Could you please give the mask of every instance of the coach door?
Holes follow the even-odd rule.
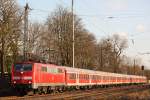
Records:
[[[76,84],[79,85],[79,74],[80,73],[76,72]]]
[[[65,68],[64,72],[65,70],[65,83],[67,86],[67,79],[68,75],[67,77],[67,72]]]

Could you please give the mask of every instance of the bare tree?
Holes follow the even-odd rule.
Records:
[[[22,18],[22,17],[17,4],[15,0],[0,0],[1,4],[0,2],[0,59],[1,73],[3,77],[4,70],[4,66],[7,64],[5,64],[7,56],[8,56],[12,55],[13,59],[11,60],[15,61],[16,55],[17,57],[18,47],[18,43],[19,39],[18,41],[20,34],[18,34],[22,31],[20,29]],[[6,66],[5,69],[7,68]]]
[[[77,34],[77,36],[75,40],[76,40],[75,45],[75,55],[76,53],[75,59],[76,63],[75,61],[76,66],[80,67],[81,68],[94,69],[95,65],[95,56],[96,42],[95,37],[91,34],[86,31],[85,32],[85,33],[80,34],[82,33]]]
[[[29,47],[28,50],[28,59],[31,60],[40,60],[40,56],[42,56],[43,52],[43,50],[41,49],[43,49],[41,45],[42,45],[43,41],[42,43],[42,36],[44,35],[46,27],[45,29],[45,26],[43,24],[36,22],[34,23],[30,23],[29,27],[29,31],[28,38],[29,36],[28,47]]]
[[[122,38],[120,35],[116,34],[115,34],[110,38],[110,42],[111,41],[113,45],[113,50],[114,48],[113,52],[114,58],[113,59],[114,63],[113,67],[114,65],[114,72],[117,72],[118,70],[119,65],[121,61],[120,56],[127,47],[128,46],[127,43],[128,43],[126,38]]]
[[[100,42],[97,44],[96,51],[96,58],[95,56],[96,60],[97,68],[95,69],[106,71],[112,72],[112,64],[113,54],[112,56],[113,52],[113,44],[111,43],[109,38],[102,38]]]
[[[47,39],[44,40],[48,41],[47,43],[51,41],[51,45],[47,46],[52,49],[55,54],[53,55],[57,56],[58,59],[54,59],[57,60],[57,64],[59,64],[67,66],[72,66],[72,13],[65,8],[59,7],[48,17],[47,22],[48,31],[46,37]],[[91,66],[92,58],[93,55],[90,53],[94,53],[95,38],[87,31],[84,28],[82,24],[81,19],[74,15],[75,17],[75,66],[81,67],[82,66],[86,66],[84,67]],[[87,59],[84,58],[88,57],[87,58]]]

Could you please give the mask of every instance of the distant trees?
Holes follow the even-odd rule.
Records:
[[[126,39],[122,39],[119,35],[115,34],[116,35],[113,35],[110,37],[105,38],[101,39],[101,41],[97,44],[96,53],[97,69],[102,70],[113,72],[119,72],[119,68],[121,61],[121,56],[123,52],[127,47],[127,41]]]
[[[109,38],[105,38],[101,39],[101,41],[97,44],[96,48],[96,50],[95,54],[96,52],[95,58],[97,66],[96,69],[99,70],[108,71],[112,72],[113,70],[112,71],[113,61],[112,63],[113,55],[113,46]]]
[[[45,36],[45,41],[49,42],[51,41],[50,45],[46,46],[50,49],[54,50],[56,52],[54,57],[56,58],[57,56],[57,59],[55,59],[57,62],[59,64],[67,66],[72,66],[72,28],[72,13],[66,9],[61,7],[60,7],[49,16],[47,20],[46,24],[48,28],[47,36]],[[74,14],[75,18],[75,56],[75,66],[77,67],[81,67],[85,66],[85,67],[94,65],[93,64],[93,62],[94,58],[92,58],[94,51],[95,47],[95,40],[94,36],[87,31],[83,26],[81,22],[81,21],[82,20],[75,15]],[[54,59],[55,58],[52,58],[50,59]]]
[[[114,59],[113,57],[114,65],[113,63],[114,67],[114,72],[119,72],[117,70],[121,61],[121,57],[120,59],[122,52],[123,54],[123,51],[127,48],[128,44],[127,43],[127,39],[126,38],[122,38],[120,35],[116,34],[114,34],[110,40],[112,42],[113,48],[113,53]]]
[[[44,25],[40,23],[34,22],[35,23],[31,23],[29,24],[28,35],[28,51],[27,49],[28,52],[28,56],[27,54],[28,58],[28,59],[33,60],[40,60],[42,56],[43,52],[43,48],[45,47],[42,47],[43,43],[42,37],[45,33],[46,29]]]
[[[90,33],[86,31],[85,32],[78,34],[76,34],[75,45],[75,63],[76,67],[91,69],[94,69],[95,67],[95,62],[96,64],[95,60],[95,56],[96,42],[95,37]]]
[[[28,59],[37,60],[44,60],[47,62],[65,66],[72,66],[72,42],[73,44],[72,37],[72,14],[67,8],[59,7],[55,10],[49,15],[45,23],[41,23],[35,22],[29,24],[28,35],[28,55]],[[127,39],[123,39],[120,35],[113,35],[109,37],[102,38],[98,43],[95,38],[84,26],[81,19],[76,15],[74,15],[75,29],[75,68],[82,68],[98,70],[106,71],[111,72],[124,73],[133,74],[134,69],[133,68],[133,64],[128,62],[127,60],[123,60],[123,53],[127,47]],[[20,60],[17,56],[22,56],[23,36],[22,32],[23,30],[22,25],[23,27],[22,19],[23,15],[17,5],[15,0],[0,0],[1,4],[0,5],[0,61],[1,71],[3,74],[4,68],[8,71],[8,66],[13,63]],[[138,65],[136,65],[136,69],[137,73],[135,74],[139,74],[141,73]]]
[[[53,44],[51,46],[51,50],[52,48],[56,52],[54,56],[57,56],[56,62],[61,65],[71,66],[72,64],[72,13],[67,10],[68,9],[63,8],[59,8],[57,9],[48,17],[47,22],[48,30],[51,30],[48,33],[54,37],[51,37],[51,40],[53,40]],[[75,30],[78,24],[77,21],[79,20],[75,17]],[[76,29],[75,32],[76,34]]]

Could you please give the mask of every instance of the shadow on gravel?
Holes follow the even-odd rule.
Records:
[[[18,96],[17,92],[12,89],[10,83],[9,79],[5,78],[0,78],[0,97],[13,96]]]

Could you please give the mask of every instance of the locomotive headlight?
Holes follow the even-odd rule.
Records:
[[[31,84],[33,82],[30,81],[27,83]]]
[[[16,82],[17,81],[12,82],[15,84]]]

